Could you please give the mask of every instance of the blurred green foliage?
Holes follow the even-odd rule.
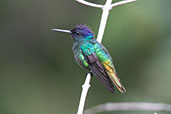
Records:
[[[84,23],[90,26],[97,35],[102,10],[82,5],[72,0],[1,0],[0,3],[0,36],[0,81],[0,102],[0,114],[72,114],[76,113],[82,85],[84,81],[86,72],[83,70],[75,63],[72,52],[72,39],[66,34],[52,32],[51,28],[59,28],[70,29],[77,24]],[[86,103],[86,108],[99,104],[107,102],[137,102],[141,101],[146,102],[158,102],[171,103],[171,33],[171,16],[170,12],[171,8],[171,0],[140,0],[137,2],[117,7],[111,10],[104,36],[103,42],[102,42],[112,55],[118,74],[127,90],[127,94],[122,94],[117,91],[113,96],[93,77],[91,82],[91,86]],[[132,112],[111,112],[106,114],[151,114],[154,112]],[[96,3],[104,4],[106,0],[87,0]],[[161,112],[158,114],[169,114],[165,112]],[[114,2],[119,0],[113,0]]]

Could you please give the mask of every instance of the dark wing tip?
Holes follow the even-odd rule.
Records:
[[[115,92],[114,88],[110,88],[110,89],[107,88],[108,91],[112,94],[116,93]]]

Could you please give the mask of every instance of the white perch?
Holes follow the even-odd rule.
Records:
[[[141,102],[134,103],[132,102],[126,102],[122,103],[111,103],[101,104],[93,107],[84,111],[86,112],[83,114],[94,114],[102,112],[120,111],[154,111],[154,114],[157,114],[156,111],[160,111],[171,112],[171,104],[157,103]]]

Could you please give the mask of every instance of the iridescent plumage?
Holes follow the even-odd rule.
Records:
[[[94,34],[90,28],[88,26],[84,25],[78,25],[72,29],[70,33],[74,41],[73,46],[73,50],[74,56],[76,61],[82,68],[87,69],[95,75],[100,81],[109,91],[113,93],[114,92],[113,83],[117,87],[119,91],[123,93],[126,92],[126,91],[122,84],[121,83],[119,78],[118,77],[113,64],[112,59],[109,53],[102,44],[101,44],[94,38]]]

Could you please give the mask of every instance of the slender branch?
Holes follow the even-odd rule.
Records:
[[[101,5],[88,2],[84,0],[76,0],[76,1],[81,3],[85,5],[92,6],[90,7],[102,8],[103,10],[103,11],[102,15],[99,29],[97,37],[97,39],[100,43],[102,40],[102,39],[106,25],[107,20],[109,13],[109,12],[112,8],[113,7],[119,6],[125,4],[137,1],[135,0],[128,0],[122,1],[115,3],[112,4],[112,0],[106,0],[106,1],[105,5]]]
[[[101,5],[93,3],[88,2],[84,0],[76,0],[76,1],[85,5],[98,8],[102,8],[104,6],[102,5]]]
[[[99,29],[97,37],[97,41],[101,42],[104,34],[104,32],[106,25],[109,13],[109,12],[111,8],[111,6],[112,0],[106,0],[106,2],[104,6],[103,5],[103,10],[100,23]]]
[[[83,114],[83,111],[84,107],[87,94],[90,87],[91,74],[89,72],[86,77],[86,79],[83,85],[82,86],[82,91],[80,100],[77,114]]]
[[[155,113],[154,114],[156,113],[157,114],[156,111],[160,111],[171,112],[171,104],[157,103],[140,102],[139,103],[124,102],[126,103],[109,103],[98,105],[89,109],[85,110],[85,113],[83,114],[94,114],[102,112],[115,111],[155,111]]]
[[[112,4],[112,0],[107,0],[105,4],[102,9],[103,9],[103,11],[102,15],[99,29],[97,39],[100,43],[101,42],[104,34],[105,26],[106,28],[106,23],[108,18],[109,12],[112,8],[120,5],[125,4],[136,1],[137,0],[128,0],[117,2]]]
[[[113,7],[119,6],[125,4],[126,4],[137,1],[138,0],[123,0],[125,1],[116,2],[118,3],[114,3],[110,6]]]

